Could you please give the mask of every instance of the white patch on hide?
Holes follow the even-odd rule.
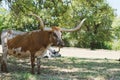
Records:
[[[38,57],[44,57],[44,56],[46,53],[48,49],[49,48],[51,48],[49,47],[53,44],[49,44],[47,47],[47,48],[42,48],[38,51],[36,52],[35,56]]]
[[[15,48],[14,51],[16,51],[18,53],[22,52],[21,51],[21,47],[17,48]]]
[[[26,58],[30,57],[31,54],[29,50],[25,51],[27,52],[21,51],[22,47],[20,47],[18,48],[9,49],[7,50],[9,55],[19,58]],[[47,46],[49,47],[46,48],[42,48],[38,51],[36,51],[35,56],[36,57],[43,57],[44,55],[44,53],[45,55],[47,50],[51,45],[51,44]]]
[[[57,35],[60,40],[61,38],[62,33],[59,31],[54,30],[56,31],[53,32],[57,34],[55,35]]]
[[[36,57],[41,56],[44,54],[45,49],[43,48],[40,49],[40,50],[35,53],[35,55]]]
[[[27,52],[21,51],[21,47],[14,49],[8,49],[8,54],[15,57],[20,58],[26,58],[30,57],[30,51],[29,50],[25,51]]]

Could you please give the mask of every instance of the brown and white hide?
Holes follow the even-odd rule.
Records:
[[[31,59],[32,73],[34,73],[35,57],[42,57],[46,52],[49,47],[53,44],[57,46],[61,46],[64,45],[64,44],[61,38],[61,33],[59,29],[60,28],[54,28],[50,31],[43,31],[37,30],[29,32],[23,32],[13,33],[16,35],[13,35],[12,30],[4,31],[2,32],[1,36],[3,51],[1,66],[1,70],[3,71],[7,71],[7,55],[11,55],[16,57],[19,58],[25,58],[30,57]],[[38,72],[39,74],[40,65],[40,61],[38,58],[37,61]]]

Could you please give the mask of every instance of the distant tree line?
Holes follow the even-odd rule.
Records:
[[[116,28],[113,28],[112,25],[113,19],[115,18],[115,14],[114,9],[112,9],[109,5],[106,0],[4,0],[6,4],[9,8],[10,9],[6,11],[5,9],[1,7],[0,10],[0,31],[4,29],[12,29],[24,31],[29,31],[39,29],[38,25],[38,21],[33,17],[32,16],[28,16],[31,12],[36,14],[40,16],[43,20],[46,27],[59,26],[62,28],[72,28],[76,26],[83,18],[87,18],[87,19],[83,25],[81,30],[77,32],[69,33],[63,33],[63,38],[65,42],[66,46],[70,46],[84,48],[99,49],[103,48],[104,49],[112,49],[112,43],[115,35],[113,34],[118,34],[113,32],[113,29],[116,30]]]

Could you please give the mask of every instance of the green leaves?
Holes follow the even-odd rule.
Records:
[[[111,28],[112,21],[114,17],[115,16],[114,11],[105,1],[106,0],[99,0],[95,1],[87,0],[14,0],[10,0],[8,1],[10,9],[10,10],[8,15],[6,16],[2,26],[6,26],[9,28],[13,28],[21,30],[31,30],[38,29],[38,23],[36,19],[30,16],[27,15],[30,13],[34,13],[38,15],[43,19],[45,26],[50,27],[54,26],[58,26],[66,28],[72,28],[78,25],[80,21],[84,18],[88,18],[82,26],[82,28],[80,31],[72,33],[64,33],[63,38],[64,36],[64,39],[68,44],[69,45],[80,47],[92,47],[91,43],[96,44],[98,46],[102,45],[99,43],[103,43],[102,44],[112,40],[113,37],[112,36]]]
[[[104,42],[112,41],[112,34],[110,28],[111,30],[111,27],[112,21],[115,15],[113,10],[107,3],[106,4],[104,0],[94,1],[95,2],[91,1],[85,0],[78,1],[80,0],[75,0],[77,1],[73,1],[72,6],[72,8],[74,12],[73,11],[74,15],[72,16],[76,17],[78,17],[74,19],[81,18],[82,16],[82,18],[86,17],[87,19],[85,23],[84,22],[84,27],[82,28],[84,31],[83,33],[79,32],[79,34],[77,31],[77,36],[80,35],[78,36],[83,36],[81,37],[76,37],[76,35],[73,35],[72,38],[74,37],[74,40],[75,38],[78,42],[77,44],[78,46],[81,45],[79,46],[83,45],[83,47],[84,47],[88,46],[86,47],[96,48],[96,46],[94,47],[93,45],[97,45],[97,47],[102,46],[100,45],[106,43]],[[83,44],[84,42],[84,46]]]

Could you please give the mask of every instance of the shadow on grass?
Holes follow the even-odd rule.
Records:
[[[72,57],[74,58],[60,57],[62,58],[46,59],[42,59],[41,72],[41,74],[39,75],[35,74],[35,75],[30,74],[31,67],[29,61],[29,60],[20,61],[20,60],[13,59],[9,59],[8,62],[8,67],[9,73],[0,73],[0,78],[4,80],[74,80],[72,79],[79,80],[96,80],[94,79],[101,80],[120,80],[120,64],[119,62],[115,60],[101,59],[90,59],[76,58]]]

